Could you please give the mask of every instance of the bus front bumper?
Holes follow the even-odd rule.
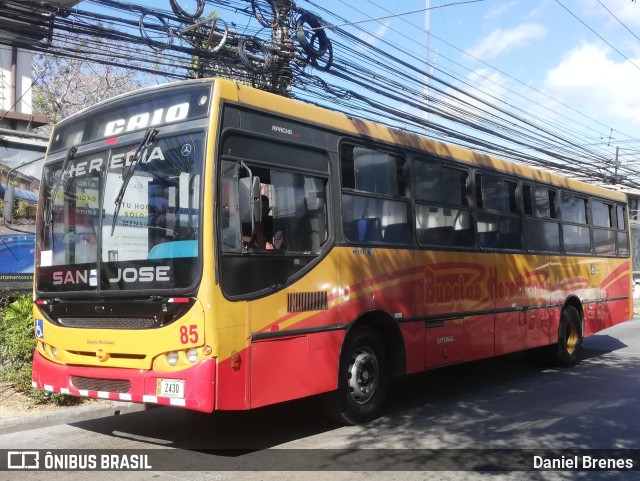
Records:
[[[179,371],[165,372],[131,369],[60,365],[47,360],[36,349],[34,353],[32,377],[32,387],[46,391],[84,397],[141,403],[152,403],[161,405],[182,407],[203,412],[212,412],[214,407],[216,359],[208,359],[200,362],[192,367]],[[162,388],[167,392],[171,392],[170,397],[162,395]]]

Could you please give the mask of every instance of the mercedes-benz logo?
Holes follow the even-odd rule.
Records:
[[[192,151],[192,147],[191,144],[184,144],[181,150],[181,154],[184,156],[188,156],[190,155]]]

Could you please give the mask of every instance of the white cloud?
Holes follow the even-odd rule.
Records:
[[[592,44],[584,44],[569,52],[557,67],[548,72],[545,82],[545,89],[549,95],[569,105],[576,105],[582,112],[606,122],[607,120],[632,124],[636,127],[640,125],[640,70],[628,61],[617,62],[609,57],[605,48]],[[613,126],[625,131],[625,125]],[[632,59],[635,64],[640,65],[640,59]]]
[[[485,60],[494,58],[504,53],[510,52],[516,49],[527,45],[534,41],[545,37],[548,32],[547,28],[539,24],[531,23],[524,23],[512,29],[497,29],[492,32],[478,44],[467,51],[467,52],[475,57]]]
[[[503,2],[496,5],[496,4],[491,5],[491,6],[485,17],[486,20],[492,19],[500,16],[504,13],[512,8],[516,4],[515,0],[507,2]]]
[[[640,27],[640,3],[636,1],[626,0],[603,0],[601,4],[592,0],[582,0],[582,7],[584,11],[590,14],[598,15],[606,19],[617,28],[623,28],[616,19],[610,15],[613,14],[629,28],[636,27]],[[606,9],[602,6],[606,6]]]

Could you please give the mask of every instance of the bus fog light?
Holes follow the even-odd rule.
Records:
[[[179,356],[177,352],[171,352],[166,355],[167,363],[172,366],[173,366],[177,365],[179,358]]]
[[[210,346],[206,345],[205,344],[202,351],[205,356],[207,356],[211,355],[212,351],[212,349]]]
[[[191,348],[187,350],[187,359],[190,363],[194,363],[197,361],[198,357],[198,353],[196,348]]]

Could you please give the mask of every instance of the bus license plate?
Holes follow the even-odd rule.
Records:
[[[184,380],[180,379],[157,379],[157,397],[163,397],[184,399]]]

